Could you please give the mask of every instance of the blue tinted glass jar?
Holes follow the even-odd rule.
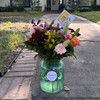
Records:
[[[41,77],[40,82],[40,86],[42,90],[48,93],[55,93],[61,91],[64,87],[64,64],[62,60],[60,59],[51,59],[49,60],[42,60],[40,66],[40,71],[41,75],[40,73]]]

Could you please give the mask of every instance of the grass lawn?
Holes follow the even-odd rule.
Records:
[[[1,72],[3,73],[5,68],[9,65],[12,60],[20,49],[19,47],[18,49],[18,45],[22,43],[24,40],[24,33],[28,32],[29,30],[29,28],[30,24],[28,23],[19,23],[21,22],[14,23],[8,22],[4,22],[0,24],[0,72]]]
[[[21,49],[17,47],[19,46],[17,45],[20,45],[24,40],[24,34],[28,32],[31,24],[31,20],[34,19],[39,19],[43,16],[42,15],[46,14],[44,12],[32,11],[28,11],[26,12],[0,12],[0,72],[3,73],[5,68],[9,65],[12,60],[18,52]]]
[[[33,11],[24,11],[22,12],[0,12],[0,22],[8,22],[6,21],[15,22],[30,22],[33,18],[36,19],[41,18],[43,14],[44,16],[45,12]]]
[[[82,16],[96,22],[100,22],[100,11],[90,11],[88,12],[74,12],[74,14]]]
[[[35,15],[33,14],[38,15],[44,15],[45,13],[46,12],[34,11],[24,11],[22,12],[0,12],[0,16],[5,16],[3,15],[7,16],[5,15],[10,16],[21,16],[24,15],[22,16],[27,15]]]

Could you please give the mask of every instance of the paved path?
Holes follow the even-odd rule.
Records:
[[[35,76],[36,72],[36,62],[33,58],[36,53],[34,51],[30,51],[26,49],[24,49],[22,53],[20,55],[16,60],[14,64],[13,63],[13,68],[8,71],[10,72],[6,73],[6,75],[2,78],[0,78],[0,100],[2,99],[7,100],[28,100],[26,99],[30,98],[30,85],[32,80]]]
[[[41,91],[39,87],[39,71],[38,69],[37,71],[37,75],[36,79],[32,82],[32,96],[33,100],[100,100],[100,25],[98,25],[86,19],[81,17],[75,16],[76,18],[74,22],[69,26],[75,29],[80,28],[81,28],[80,34],[81,32],[82,36],[80,37],[81,43],[80,43],[81,45],[75,48],[75,53],[77,57],[77,60],[73,59],[72,57],[64,58],[63,60],[65,64],[65,86],[69,87],[72,90],[68,91],[64,91],[64,90],[58,93],[54,94],[48,94]],[[55,19],[56,19],[59,14],[48,14],[43,17],[42,20],[46,20],[49,22],[50,22]],[[37,66],[39,70],[39,65],[39,63]],[[38,62],[40,62],[39,60]]]

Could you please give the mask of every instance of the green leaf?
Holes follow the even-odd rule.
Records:
[[[40,26],[39,29],[42,33],[43,29],[42,26],[41,28]]]
[[[54,25],[54,20],[53,20],[50,25],[49,27],[51,30],[53,23]]]
[[[64,27],[64,33],[66,34],[68,30],[68,23],[66,23]]]
[[[69,54],[74,55],[74,48],[70,43],[67,47],[67,50]]]
[[[77,36],[80,30],[80,28],[78,28],[74,33],[72,38],[75,36]]]
[[[49,25],[48,24],[45,20],[45,25]]]
[[[60,34],[56,34],[55,37],[61,38],[65,37],[64,36]]]

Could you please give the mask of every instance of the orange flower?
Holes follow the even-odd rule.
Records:
[[[72,38],[72,34],[69,34],[67,38],[67,39],[71,39]]]
[[[74,48],[76,46],[79,45],[79,41],[80,42],[78,38],[76,36],[72,38],[72,36],[73,35],[69,34],[68,39],[69,39],[73,38],[72,39],[70,43]]]

